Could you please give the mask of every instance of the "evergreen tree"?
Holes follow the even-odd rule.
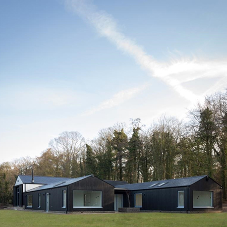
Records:
[[[123,128],[122,127],[121,131],[114,130],[114,135],[112,140],[112,144],[113,148],[115,151],[115,179],[118,180],[122,181],[124,173],[125,165],[126,154],[128,145],[128,140],[127,136],[124,132]]]
[[[140,161],[141,171],[143,182],[149,182],[147,181],[151,180],[151,170],[152,166],[151,161],[151,145],[149,135],[143,135],[142,140],[142,144],[143,144],[141,156]]]
[[[74,155],[73,153],[71,160],[71,177],[74,178],[81,176],[81,174],[80,167],[81,169],[80,163],[79,165],[77,158],[78,160],[77,155]]]
[[[134,183],[139,182],[141,169],[141,165],[142,165],[141,161],[142,147],[142,143],[139,133],[140,128],[138,126],[137,128],[133,128],[133,133],[128,143],[128,158],[126,166],[127,170],[127,178],[126,180],[130,183]]]
[[[12,202],[12,190],[9,186],[9,183],[7,179],[6,178],[6,173],[4,173],[0,172],[0,203],[7,204],[11,202]]]
[[[97,165],[96,161],[95,156],[91,147],[91,145],[90,147],[87,143],[86,145],[86,150],[85,165],[85,169],[86,175],[91,174],[92,174],[96,175],[97,173]]]
[[[221,142],[220,156],[221,172],[221,179],[223,190],[223,198],[226,199],[227,197],[226,186],[227,182],[226,178],[227,178],[226,174],[227,170],[227,165],[226,167],[227,159],[226,161],[227,157],[227,112],[226,112],[223,117],[222,121],[223,125],[222,131]]]
[[[107,138],[106,145],[106,151],[104,155],[105,165],[104,164],[105,168],[105,178],[103,179],[111,179],[113,178],[112,174],[113,176],[113,154],[112,150],[111,141],[108,139]]]
[[[213,157],[213,153],[214,145],[216,137],[216,128],[215,124],[213,120],[213,114],[211,110],[208,107],[201,111],[200,110],[199,129],[197,133],[197,138],[201,144],[202,150],[206,155],[205,165],[205,170],[206,168],[207,174],[211,177],[213,177],[213,164],[214,162]]]

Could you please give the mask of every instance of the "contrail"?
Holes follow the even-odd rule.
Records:
[[[111,108],[120,104],[126,101],[127,100],[131,99],[133,97],[138,93],[145,89],[150,85],[148,84],[146,84],[139,87],[129,89],[122,91],[121,91],[116,94],[110,99],[107,100],[103,102],[97,107],[90,110],[83,114],[81,115],[85,116],[94,114],[94,113],[102,110],[105,109]]]
[[[138,45],[119,31],[116,24],[114,19],[106,13],[101,11],[98,11],[94,5],[90,1],[82,0],[66,0],[67,4],[69,8],[70,8],[79,15],[96,29],[99,34],[105,37],[110,41],[116,45],[118,49],[130,55],[137,63],[142,69],[147,71],[150,76],[158,78],[174,89],[178,93],[183,97],[193,103],[200,101],[204,94],[200,96],[196,95],[191,91],[182,86],[182,83],[193,80],[203,77],[226,77],[227,73],[227,66],[226,62],[223,64],[211,64],[205,61],[203,62],[196,59],[191,61],[187,60],[181,60],[175,61],[171,63],[161,63],[156,61],[153,57],[149,55]],[[177,79],[178,76],[181,79]]]

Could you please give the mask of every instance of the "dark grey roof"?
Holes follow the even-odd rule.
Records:
[[[55,177],[41,176],[34,176],[34,184],[49,184],[61,181],[72,179],[72,178]],[[30,175],[19,175],[20,178],[24,184],[30,184],[32,180],[32,176]]]
[[[117,185],[116,184],[115,189],[119,189],[136,190],[144,190],[149,189],[166,188],[181,187],[185,186],[189,186],[202,179],[208,176],[204,175],[203,176],[199,176],[183,178],[173,179],[156,181],[141,183],[127,184],[121,185]]]
[[[115,187],[115,186],[119,185],[123,185],[128,184],[126,181],[120,181],[108,180],[104,180],[105,182]]]
[[[76,178],[66,178],[61,179],[61,181],[56,182],[41,186],[37,187],[33,189],[29,190],[29,192],[34,191],[42,190],[47,189],[61,187],[69,185],[84,179],[92,176],[93,175],[89,175],[85,176]]]

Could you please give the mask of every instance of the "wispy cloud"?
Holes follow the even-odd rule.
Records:
[[[39,109],[45,108],[43,109],[59,108],[74,105],[79,102],[80,97],[78,93],[72,90],[67,89],[63,89],[55,90],[51,87],[37,86],[39,85],[34,86],[26,87],[22,85],[9,85],[0,91],[0,106],[5,107],[3,108],[10,107],[16,110]]]
[[[88,111],[84,114],[82,115],[89,115],[94,114],[94,113],[104,109],[113,108],[111,107],[117,106],[121,104],[130,99],[140,92],[147,88],[149,85],[150,84],[146,84],[139,87],[127,89],[128,90],[121,91],[116,94],[110,99],[106,100],[96,107]]]
[[[79,15],[94,27],[99,34],[103,36],[116,45],[118,49],[130,55],[142,69],[147,71],[150,76],[158,78],[171,87],[181,96],[190,101],[191,104],[200,101],[207,94],[212,91],[217,91],[227,85],[225,78],[227,74],[227,61],[217,62],[212,62],[196,58],[192,59],[185,59],[181,58],[172,60],[169,62],[162,63],[157,61],[151,56],[146,53],[142,48],[133,41],[125,36],[122,32],[120,32],[115,21],[112,16],[102,11],[97,10],[91,1],[83,0],[66,0],[67,6]],[[205,78],[207,77],[220,77],[221,80],[203,94],[197,95],[182,85],[185,82],[192,81],[201,78]],[[114,106],[112,101],[108,100],[98,107],[96,111]],[[119,93],[114,96],[118,97]]]

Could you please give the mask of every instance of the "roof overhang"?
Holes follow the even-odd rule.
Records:
[[[114,190],[116,190],[121,191],[119,190],[123,191],[121,190],[125,191],[129,189],[123,188],[114,188]]]

